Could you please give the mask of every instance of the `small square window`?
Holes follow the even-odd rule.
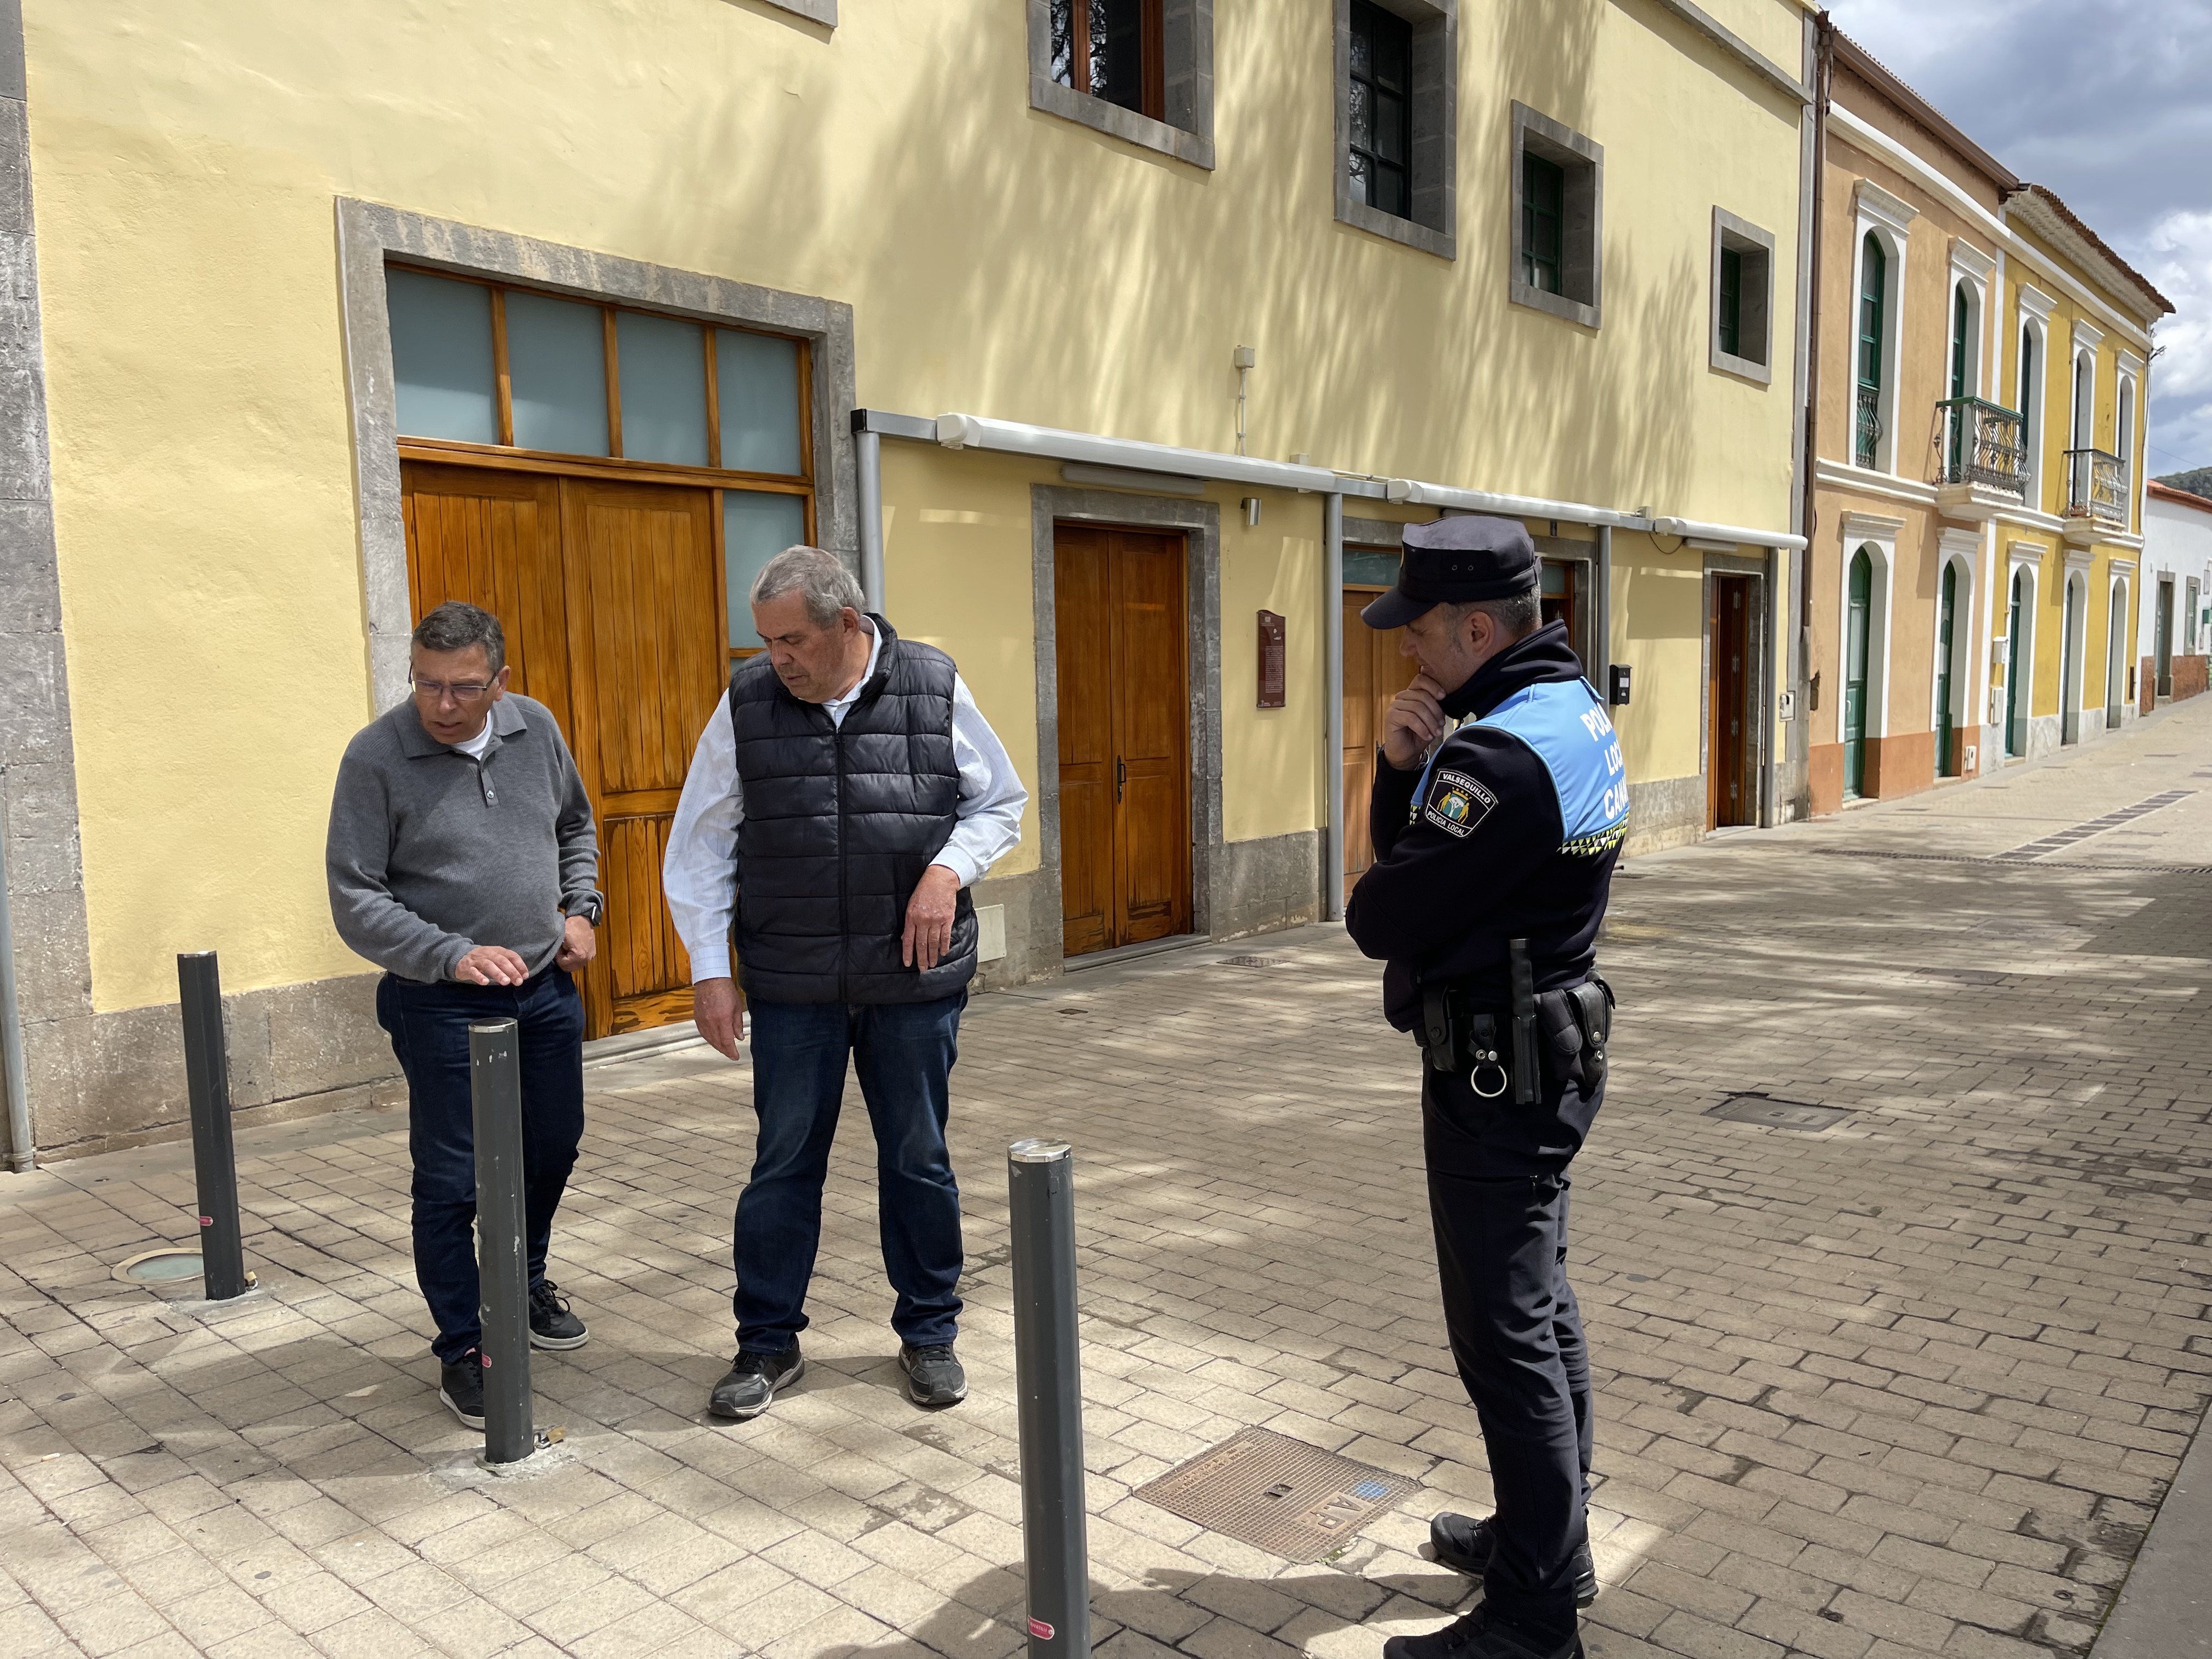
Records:
[[[1511,222],[1510,300],[1589,327],[1599,327],[1601,305],[1602,247],[1601,228],[1603,150],[1594,141],[1516,101],[1511,106],[1514,132]]]
[[[1775,240],[1771,234],[1716,206],[1713,212],[1711,368],[1765,385],[1771,382],[1771,324]]]
[[[1336,218],[1340,222],[1446,258],[1455,257],[1454,189],[1456,113],[1456,0],[1334,0],[1336,41]]]
[[[1027,0],[1031,106],[1203,167],[1213,167],[1212,0]]]

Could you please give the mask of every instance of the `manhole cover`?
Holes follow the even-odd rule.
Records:
[[[1238,968],[1255,969],[1272,968],[1282,965],[1282,959],[1268,957],[1244,955],[1223,959],[1221,965]]]
[[[142,1253],[117,1264],[112,1276],[133,1283],[165,1283],[201,1277],[204,1269],[200,1251],[179,1249],[166,1249]]]
[[[1820,1131],[1832,1126],[1851,1115],[1848,1109],[1773,1098],[1762,1093],[1752,1092],[1731,1095],[1704,1114],[1725,1120],[1802,1131]]]
[[[1342,1545],[1369,1522],[1415,1489],[1415,1482],[1262,1429],[1250,1429],[1136,1490],[1133,1495],[1170,1512],[1297,1563],[1313,1563]]]

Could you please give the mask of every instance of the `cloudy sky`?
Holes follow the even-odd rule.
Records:
[[[2048,185],[2177,307],[2156,329],[2149,438],[2154,475],[2212,465],[2212,0],[1829,0],[1832,16],[1842,28],[2024,179]]]

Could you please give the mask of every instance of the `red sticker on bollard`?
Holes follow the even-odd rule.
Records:
[[[1054,1626],[1033,1617],[1027,1621],[1030,1635],[1042,1640],[1052,1640],[1056,1634]]]
[[[480,1350],[479,1356],[483,1368],[490,1368],[492,1362],[489,1356],[483,1354]]]
[[[203,1215],[199,1217],[199,1224],[204,1227],[214,1225],[214,1220],[212,1217]]]

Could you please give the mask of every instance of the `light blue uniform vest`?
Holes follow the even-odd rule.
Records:
[[[1628,791],[1621,749],[1601,699],[1586,678],[1537,684],[1516,693],[1474,723],[1508,732],[1527,744],[1543,760],[1557,793],[1564,832],[1561,851],[1594,855],[1618,845],[1625,836],[1628,815]],[[1428,775],[1437,759],[1432,754],[1414,799],[1416,813],[1427,795]]]

